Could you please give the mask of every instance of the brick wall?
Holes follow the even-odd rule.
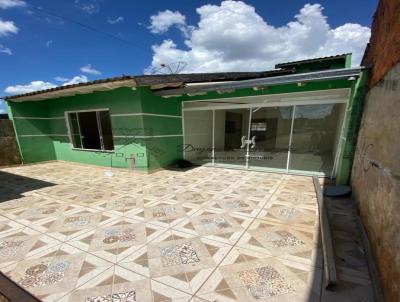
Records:
[[[400,0],[381,0],[374,16],[372,27],[372,33],[369,46],[364,56],[362,63],[363,66],[369,66],[373,67],[370,82],[371,87],[375,86],[388,72],[390,69],[400,61]]]

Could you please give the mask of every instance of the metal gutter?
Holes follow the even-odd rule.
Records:
[[[310,82],[317,81],[343,79],[354,77],[358,77],[363,69],[363,67],[356,67],[358,68],[341,69],[329,70],[314,72],[298,74],[280,76],[247,80],[237,81],[226,83],[212,83],[198,84],[194,86],[189,85],[183,88],[154,91],[155,95],[166,97],[178,96],[184,94],[194,94],[218,91],[231,91],[237,89],[268,86],[285,84]]]

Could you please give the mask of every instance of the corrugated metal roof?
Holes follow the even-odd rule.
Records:
[[[342,54],[331,56],[317,58],[309,59],[302,60],[289,62],[276,64],[275,67],[276,68],[280,68],[293,67],[300,64],[317,62],[326,61],[337,59],[345,59],[347,55],[350,55],[350,53],[345,53],[347,54]]]
[[[274,70],[258,72],[232,72],[210,73],[182,74],[160,75],[145,75],[133,76],[123,75],[119,77],[115,77],[103,79],[82,83],[57,87],[49,89],[11,96],[4,96],[3,99],[10,101],[24,98],[25,99],[33,99],[33,96],[37,96],[35,100],[39,99],[39,95],[54,94],[54,92],[66,90],[70,89],[71,90],[84,87],[110,83],[114,83],[121,82],[121,87],[126,86],[126,81],[132,81],[135,83],[135,87],[156,85],[173,86],[178,86],[184,83],[194,83],[209,82],[228,81],[243,80],[261,78],[279,75],[294,73],[295,69],[281,69],[279,70]]]

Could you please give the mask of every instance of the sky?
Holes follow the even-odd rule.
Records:
[[[276,63],[353,52],[353,66],[359,65],[366,45],[369,40],[372,17],[377,5],[377,0],[314,0],[248,0],[244,1],[152,0],[145,1],[129,0],[0,0],[0,96],[12,95],[125,74],[129,75],[180,72],[256,71],[273,69]],[[0,100],[0,113],[7,112],[4,103]]]

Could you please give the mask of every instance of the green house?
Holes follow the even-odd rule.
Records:
[[[60,87],[24,94],[4,97],[14,126],[23,163],[31,163],[59,160],[149,172],[173,165],[178,159],[185,159],[195,164],[311,175],[324,175],[336,178],[338,183],[347,183],[349,179],[361,113],[367,75],[365,68],[351,68],[351,53],[328,57],[278,64],[274,70],[259,72],[236,72],[192,74],[125,76]]]

